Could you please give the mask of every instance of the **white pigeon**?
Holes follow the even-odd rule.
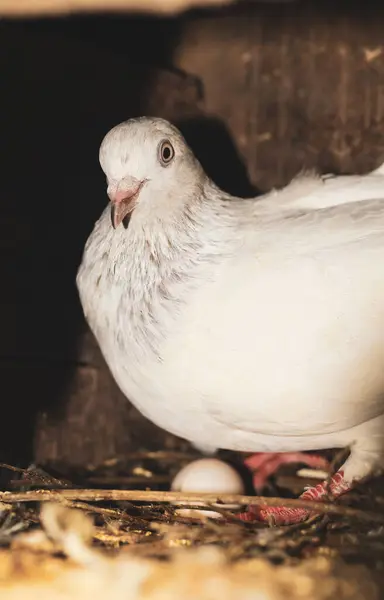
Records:
[[[330,490],[335,496],[349,489],[354,481],[376,473],[383,466],[384,446],[384,166],[364,176],[319,176],[311,174],[298,176],[286,187],[255,199],[239,199],[220,190],[208,177],[177,129],[163,119],[142,117],[121,123],[108,132],[100,147],[100,163],[107,179],[109,202],[88,239],[76,280],[85,316],[112,373],[123,393],[150,421],[208,451],[219,448],[251,452],[286,452],[351,446],[350,456],[331,481]],[[257,517],[285,524],[307,518],[307,510],[276,508],[260,509]],[[326,487],[323,483],[301,497],[324,498]]]

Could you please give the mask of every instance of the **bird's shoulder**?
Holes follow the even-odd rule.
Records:
[[[281,190],[274,190],[264,196],[243,202],[239,200],[233,204],[234,221],[238,224],[237,232],[239,244],[239,254],[244,255],[260,256],[260,252],[273,252],[313,254],[323,250],[339,249],[352,244],[361,248],[380,245],[384,239],[384,176],[374,173],[366,176],[318,176],[311,174],[300,176]]]
[[[310,211],[331,208],[374,200],[384,200],[384,175],[380,170],[361,175],[339,175],[329,174],[321,175],[313,171],[306,171],[298,174],[288,185],[281,189],[273,190],[261,199],[265,209],[267,205],[269,210],[282,212],[296,210],[303,210]],[[347,210],[354,210],[351,205]]]

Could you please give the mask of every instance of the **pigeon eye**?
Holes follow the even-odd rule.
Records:
[[[171,143],[167,140],[164,140],[160,143],[159,148],[159,160],[162,166],[166,166],[173,160],[175,153],[174,149]]]

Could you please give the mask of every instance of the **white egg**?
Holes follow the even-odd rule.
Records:
[[[204,458],[192,462],[181,469],[174,479],[171,488],[174,491],[187,492],[201,492],[223,494],[223,493],[234,494],[244,494],[244,485],[242,479],[235,469],[228,464],[220,460],[212,458]],[[180,509],[176,512],[182,516],[191,516],[195,517],[204,516],[208,516],[212,518],[220,518],[221,514],[211,511],[202,511],[194,509]],[[231,510],[239,508],[238,505],[228,505],[220,504],[220,508]],[[200,502],[192,502],[196,505],[204,505]]]

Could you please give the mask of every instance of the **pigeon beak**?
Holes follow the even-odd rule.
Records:
[[[107,191],[111,202],[111,219],[113,228],[116,229],[135,208],[140,192],[144,182],[130,177],[129,183],[127,180],[122,181],[118,187]]]

